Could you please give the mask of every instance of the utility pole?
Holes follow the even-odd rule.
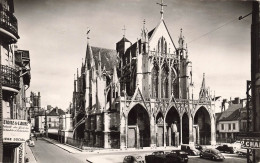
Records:
[[[253,117],[252,122],[253,128],[253,132],[257,134],[258,138],[259,138],[260,134],[260,102],[259,98],[260,94],[260,62],[259,58],[260,54],[260,46],[259,48],[260,40],[260,15],[259,10],[260,6],[260,2],[256,1],[252,1],[252,15],[251,36],[251,68],[252,94],[252,113]],[[252,162],[259,162],[260,160],[260,148],[258,147],[252,151],[253,158]],[[258,139],[257,140],[259,143],[260,139]]]
[[[44,126],[45,130],[45,136],[48,137],[48,130],[47,119],[47,115],[46,111],[48,110],[45,110],[45,128]]]
[[[3,114],[2,99],[3,99],[2,96],[2,70],[1,66],[2,68],[1,61],[1,47],[0,49],[0,162],[3,162]],[[1,45],[1,41],[0,43]]]

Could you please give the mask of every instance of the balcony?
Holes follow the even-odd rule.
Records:
[[[19,85],[20,81],[19,76],[19,72],[16,70],[10,67],[5,65],[1,65],[1,69],[2,83],[3,81],[2,85],[8,87],[13,88],[19,90]]]
[[[4,37],[4,40],[6,40],[10,43],[15,43],[18,38],[19,38],[18,33],[18,29],[17,20],[13,13],[9,11],[2,6],[2,4],[0,4],[0,29],[1,33],[0,33],[2,36],[2,32],[6,34],[3,35],[7,37]],[[2,31],[3,30],[5,31]]]

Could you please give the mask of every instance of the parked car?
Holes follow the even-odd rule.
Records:
[[[234,148],[234,152],[236,152],[241,149],[242,145],[240,141],[237,141],[235,142],[230,145]]]
[[[180,163],[183,162],[181,158],[180,157],[179,158],[177,154],[172,152],[171,152],[158,151],[154,152],[150,155],[145,156],[145,159],[146,163],[174,163],[172,162],[176,163]],[[187,155],[185,152],[184,153]]]
[[[199,145],[195,145],[195,149],[199,150],[200,151],[201,151],[206,147]]]
[[[124,163],[145,163],[145,161],[143,157],[139,155],[127,155],[129,156],[125,156],[123,162]]]
[[[185,152],[181,150],[172,150],[171,153],[172,154],[177,158],[177,162],[188,162],[188,154]]]
[[[233,147],[229,147],[228,145],[224,145],[222,146],[218,146],[216,149],[222,152],[226,152],[231,153],[233,154],[235,151]]]
[[[199,155],[200,153],[200,151],[194,147],[193,146],[185,145],[181,145],[181,150],[187,153],[189,154],[187,155]]]
[[[200,156],[202,158],[206,158],[214,160],[223,160],[226,158],[216,149],[205,149],[201,151]]]
[[[33,140],[29,140],[28,145],[30,147],[34,147],[35,145],[34,141]]]
[[[164,151],[156,151],[154,152],[150,155],[145,156],[145,159],[146,163],[164,163],[166,159],[166,153],[165,155]]]

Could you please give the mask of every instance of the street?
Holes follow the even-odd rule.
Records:
[[[103,151],[99,153],[81,152],[83,153],[70,153],[59,147],[40,138],[38,138],[38,139],[35,143],[35,147],[31,147],[32,151],[36,158],[37,162],[42,163],[69,163],[84,162],[105,163],[118,163],[123,161],[124,156],[133,154],[136,155],[140,155],[144,157],[147,155],[152,153],[152,151],[145,151],[141,150],[135,151],[128,151],[112,152],[108,152],[106,153]],[[222,162],[235,163],[245,163],[247,158],[243,157],[239,157],[235,154],[224,154],[224,155],[226,159]],[[216,162],[211,160],[206,159],[202,159],[197,156],[189,156],[189,162],[192,163],[201,163]]]
[[[33,153],[38,163],[67,163],[84,162],[80,160],[72,154],[58,147],[57,146],[46,141],[41,138],[38,138],[38,139],[36,142],[34,138],[33,140],[35,141],[35,146],[33,147],[31,147]]]

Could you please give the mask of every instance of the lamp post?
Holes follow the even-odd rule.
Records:
[[[0,162],[3,162],[3,114],[2,99],[2,71],[0,70]],[[0,67],[1,69],[1,47],[0,49]]]
[[[47,118],[47,114],[45,109],[45,127],[44,125],[45,132],[45,136],[48,137],[48,131]]]

